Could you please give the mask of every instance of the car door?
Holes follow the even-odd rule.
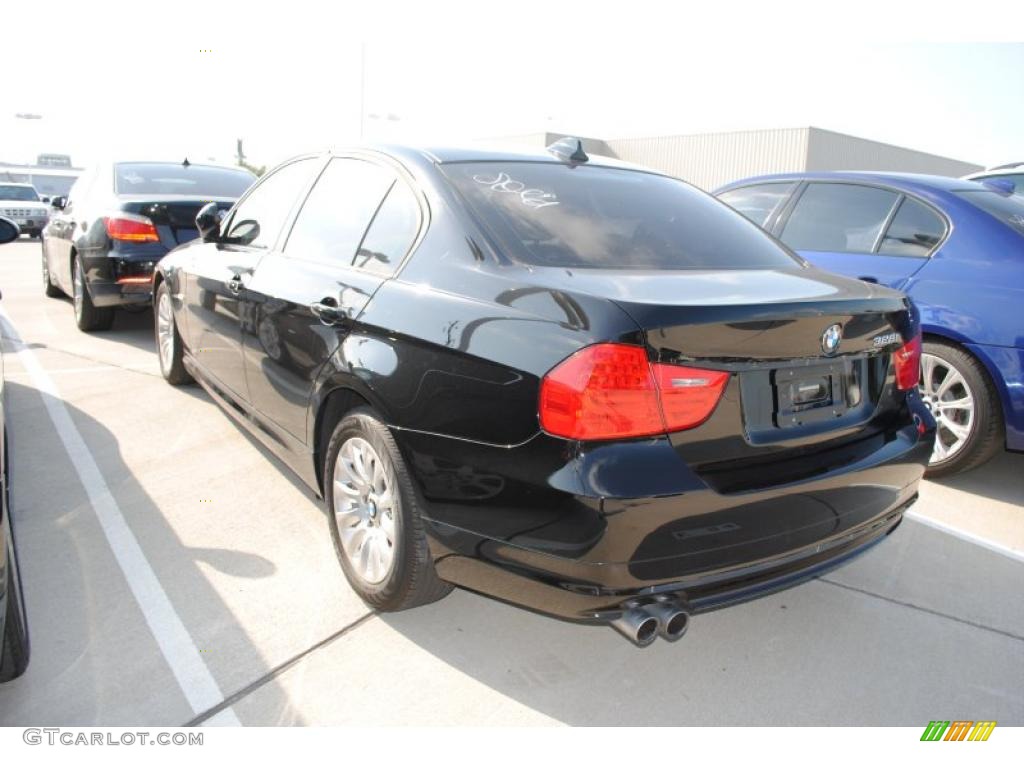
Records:
[[[357,322],[360,314],[378,288],[399,266],[416,236],[422,216],[419,202],[408,181],[393,167],[358,157],[335,157],[326,167],[297,214],[283,249],[270,253],[260,264],[247,291],[253,320],[245,336],[246,363],[254,407],[266,428],[277,432],[283,442],[307,444],[307,413],[317,375]]]
[[[247,320],[243,310],[244,293],[258,263],[275,245],[295,206],[307,189],[323,160],[315,157],[303,157],[280,166],[257,183],[237,204],[222,227],[222,234],[216,243],[205,243],[194,248],[185,284],[186,319],[190,353],[206,377],[237,402],[249,403],[249,395],[241,347],[242,329]]]
[[[856,183],[812,181],[797,192],[797,198],[781,216],[775,227],[779,239],[816,266],[851,277],[900,288],[926,263],[931,252],[944,236],[945,221],[927,205],[896,190]]]
[[[92,167],[75,181],[61,210],[54,209],[49,222],[45,230],[42,248],[52,280],[70,296],[72,292],[71,261],[71,250],[75,238],[79,214],[98,174],[98,170]]]

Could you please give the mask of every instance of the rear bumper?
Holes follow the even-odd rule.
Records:
[[[913,422],[869,446],[858,457],[810,478],[749,492],[719,493],[701,481],[688,492],[645,498],[596,498],[578,495],[557,514],[533,515],[523,510],[518,519],[539,523],[497,538],[469,530],[473,521],[445,515],[445,508],[425,502],[433,517],[427,526],[439,576],[447,581],[538,612],[578,621],[606,622],[618,616],[624,602],[667,594],[697,613],[751,599],[796,584],[841,564],[881,540],[899,524],[904,510],[917,500],[917,488],[931,452],[935,432],[928,429],[921,435]]]
[[[136,284],[124,285],[113,282],[103,282],[97,281],[90,284],[90,294],[95,305],[99,307],[112,307],[138,305],[145,305],[152,301],[151,284]]]
[[[96,307],[112,307],[146,305],[152,301],[152,275],[156,264],[167,251],[159,244],[133,245],[129,251],[116,250],[87,252],[83,257],[89,293]]]
[[[973,344],[967,344],[967,348],[986,365],[1000,395],[1006,431],[1006,447],[1011,450],[1024,451],[1024,348]]]

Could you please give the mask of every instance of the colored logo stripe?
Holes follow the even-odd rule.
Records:
[[[922,741],[987,741],[998,722],[994,721],[943,721],[930,721],[920,739]]]

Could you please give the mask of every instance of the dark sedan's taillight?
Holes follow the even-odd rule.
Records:
[[[896,385],[899,390],[910,390],[918,386],[920,375],[920,371],[922,347],[922,336],[918,334],[893,353]]]
[[[551,435],[580,440],[600,440],[646,436],[695,427],[707,419],[715,408],[728,380],[728,373],[688,367],[649,362],[644,347],[607,343],[584,348],[558,365],[545,376],[541,384],[539,414],[542,428]]]
[[[117,216],[107,217],[103,219],[108,236],[114,240],[130,242],[159,242],[159,236],[152,221],[146,217],[127,214],[122,214]]]

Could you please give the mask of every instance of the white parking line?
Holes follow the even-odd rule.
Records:
[[[1024,552],[1017,550],[938,521],[926,516],[909,510],[904,516],[953,536],[1020,562],[1024,562]]]
[[[85,490],[113,554],[164,657],[195,715],[206,711],[224,701],[224,696],[201,656],[198,649],[172,604],[125,519],[86,443],[74,423],[53,381],[30,349],[25,346],[5,310],[0,306],[0,321],[5,327],[5,335],[14,343],[17,356],[42,398],[52,421]],[[217,725],[240,725],[233,709],[229,708],[218,714]]]

